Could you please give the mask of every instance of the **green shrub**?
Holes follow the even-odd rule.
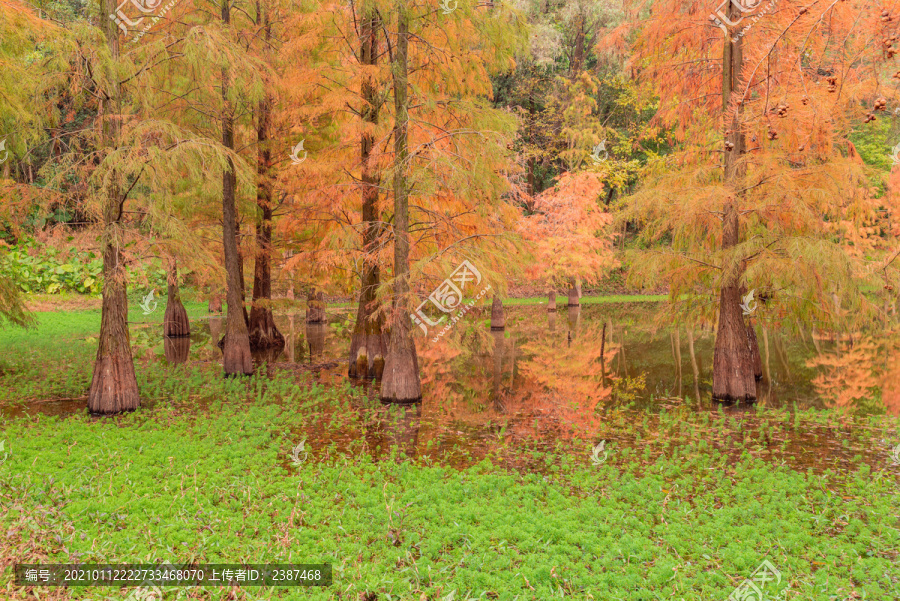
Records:
[[[54,294],[64,292],[75,292],[87,294],[99,294],[102,289],[102,259],[91,252],[77,251],[73,246],[65,259],[60,258],[60,252],[52,248],[43,248],[33,255],[28,253],[37,247],[35,242],[29,241],[0,255],[0,275],[10,278],[23,292],[29,293],[34,292]]]

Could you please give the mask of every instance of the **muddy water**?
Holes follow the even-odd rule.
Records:
[[[318,441],[318,453],[363,451],[385,457],[399,451],[422,460],[464,465],[490,456],[514,468],[539,469],[522,449],[548,450],[560,441],[599,440],[635,448],[661,443],[670,434],[657,426],[659,414],[678,412],[719,416],[723,408],[710,400],[714,334],[707,327],[656,326],[654,303],[610,305],[589,304],[549,314],[543,306],[508,307],[505,331],[490,332],[488,310],[476,309],[435,343],[432,336],[416,338],[423,383],[423,402],[409,407],[387,407],[379,404],[377,383],[356,382],[364,393],[337,422],[345,425],[326,431],[314,426],[295,436]],[[900,407],[892,387],[900,351],[889,344],[866,339],[842,342],[804,331],[793,335],[757,326],[764,376],[757,406],[810,409],[844,406],[857,412],[898,414]],[[287,342],[283,350],[253,356],[257,369],[309,371],[324,385],[344,383],[349,335],[348,309],[329,311],[329,324],[306,325],[303,315],[278,315],[276,321]],[[877,466],[885,457],[884,442],[848,444],[847,433],[812,425],[790,434],[768,434],[751,406],[724,407],[740,424],[741,441],[760,439],[760,453],[801,468],[825,469],[847,464],[855,453],[868,454]],[[172,364],[220,363],[224,317],[215,316],[193,321],[190,339],[163,339],[159,325],[133,327],[134,355]],[[63,415],[84,410],[84,400],[36,403],[15,408],[16,415],[41,414]],[[733,432],[709,432],[705,437],[722,452],[740,454]],[[642,424],[640,437],[623,425],[613,426],[613,417],[631,425]],[[866,366],[866,382],[860,382],[858,366]]]

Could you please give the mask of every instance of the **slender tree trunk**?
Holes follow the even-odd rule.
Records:
[[[737,269],[724,268],[722,287],[720,291],[719,318],[713,361],[713,399],[727,401],[752,400],[756,398],[756,390],[752,355],[741,307],[741,277],[745,268],[742,263]],[[734,188],[744,173],[745,167],[741,159],[745,151],[745,141],[740,122],[740,109],[743,100],[737,96],[740,92],[740,80],[743,62],[741,37],[734,41],[726,33],[723,54],[723,111],[725,119],[725,184]],[[735,201],[731,200],[724,206],[722,241],[722,247],[727,250],[738,244],[740,236],[739,211]],[[733,5],[729,4],[730,17],[738,10]],[[730,114],[732,101],[736,101],[736,106]]]
[[[113,414],[138,409],[140,402],[127,323],[128,311],[125,268],[120,251],[123,233],[121,220],[124,201],[117,186],[113,185],[105,193],[103,210],[104,228],[101,236],[104,282],[103,288],[99,342],[88,398],[88,410],[94,414]],[[109,147],[114,147],[118,142],[122,109],[121,91],[117,83],[113,82],[105,110],[104,137]],[[119,55],[118,30],[113,22],[107,18],[105,33],[113,60],[117,60]],[[115,14],[116,1],[104,0],[105,14]],[[116,179],[113,173],[112,182]]]
[[[557,309],[556,304],[556,292],[552,289],[549,294],[548,309],[549,312],[556,312]]]
[[[682,360],[680,345],[680,328],[676,327],[672,335],[673,358],[676,365],[676,376],[678,392],[677,396],[680,398],[683,396],[683,383]]]
[[[284,338],[276,326],[270,303],[272,297],[271,284],[272,223],[273,216],[271,170],[271,150],[268,142],[271,113],[271,98],[267,95],[258,105],[257,128],[257,203],[256,248],[252,304],[249,316],[249,337],[251,349],[279,349],[284,347]],[[267,46],[271,36],[271,27],[267,13],[264,19],[265,40]],[[262,14],[259,3],[257,3],[258,14]]]
[[[177,265],[176,260],[172,258],[168,275],[167,303],[164,318],[164,336],[169,337],[186,337],[190,335],[190,327],[187,313],[180,299],[178,282]]]
[[[253,369],[246,315],[246,309],[243,302],[243,284],[241,260],[238,247],[236,201],[236,176],[233,162],[229,156],[223,175],[223,241],[227,288],[226,296],[227,308],[225,332],[223,350],[224,354],[223,363],[225,375],[252,374]],[[228,99],[229,76],[223,68],[222,81],[223,113],[222,118],[222,145],[229,149],[234,149],[234,128],[232,108]],[[227,25],[230,21],[230,0],[223,0],[221,7],[222,22]]]
[[[494,340],[493,359],[493,385],[492,389],[493,399],[493,403],[495,410],[503,412],[504,408],[501,398],[502,370],[502,361],[504,353],[504,333],[501,331],[495,331],[491,333]]]
[[[700,369],[698,364],[694,347],[694,340],[692,326],[687,328],[688,342],[688,346],[690,355],[693,374],[693,380],[695,396],[698,402],[700,399],[700,391],[699,386],[701,374]]]
[[[377,260],[378,242],[382,229],[377,208],[380,180],[380,175],[374,163],[373,153],[375,140],[369,132],[363,132],[360,142],[360,152],[362,191],[363,259],[359,300],[355,326],[352,332],[348,365],[348,377],[364,379],[381,378],[390,338],[384,333],[384,318],[377,306],[376,292],[380,282],[380,273]],[[360,63],[365,67],[376,65],[379,53],[378,36],[380,20],[370,3],[365,3],[362,9]],[[367,77],[363,82],[361,92],[363,100],[362,119],[366,125],[378,124],[381,101],[374,81]]]
[[[394,292],[389,349],[384,368],[384,376],[381,388],[381,400],[393,402],[414,402],[421,399],[421,386],[417,356],[408,314],[409,298],[409,186],[407,177],[408,161],[408,52],[409,18],[406,3],[398,0],[396,7],[398,18],[398,33],[393,58],[395,114],[394,218]]]
[[[583,67],[585,50],[585,14],[579,14],[576,19],[576,31],[575,46],[573,54],[573,59],[571,67],[571,75],[573,79],[578,77]]]

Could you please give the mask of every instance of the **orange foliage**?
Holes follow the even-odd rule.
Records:
[[[601,174],[594,172],[563,173],[556,185],[536,197],[534,204],[535,214],[524,218],[521,225],[523,235],[533,243],[535,260],[527,269],[527,277],[555,286],[566,283],[572,278],[580,278],[585,284],[595,284],[617,264],[612,247],[612,235],[608,230],[613,217],[598,203],[604,186]]]

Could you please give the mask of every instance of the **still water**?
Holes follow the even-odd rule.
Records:
[[[884,462],[885,439],[850,444],[832,425],[807,424],[787,435],[766,433],[766,425],[755,414],[755,407],[821,410],[836,407],[855,414],[900,415],[900,349],[895,336],[866,337],[837,336],[756,326],[764,372],[755,406],[722,407],[710,399],[714,334],[709,326],[676,324],[660,319],[657,303],[587,304],[550,313],[542,306],[507,306],[505,331],[490,331],[489,308],[475,309],[438,341],[419,335],[416,340],[422,378],[423,402],[407,407],[385,406],[378,402],[378,383],[358,382],[349,415],[335,415],[348,408],[320,408],[344,426],[324,430],[315,425],[295,435],[346,453],[363,450],[379,457],[398,450],[409,457],[465,466],[489,456],[517,469],[542,469],[521,448],[550,449],[561,441],[609,441],[611,445],[642,447],[672,437],[659,417],[676,413],[695,422],[704,415],[733,415],[738,425],[726,433],[712,428],[703,435],[720,451],[739,455],[742,450],[733,437],[761,436],[760,452],[802,468],[826,469],[847,464],[853,454],[865,453],[877,465]],[[285,349],[254,356],[257,370],[305,372],[327,387],[345,384],[352,316],[350,309],[330,309],[327,324],[306,324],[303,313],[278,315],[275,320],[286,341]],[[224,318],[216,315],[192,321],[190,338],[163,339],[160,325],[135,325],[131,331],[135,358],[164,361],[177,370],[179,364],[220,366],[222,354],[217,344],[223,334]],[[84,412],[84,401],[18,407],[17,414]]]

